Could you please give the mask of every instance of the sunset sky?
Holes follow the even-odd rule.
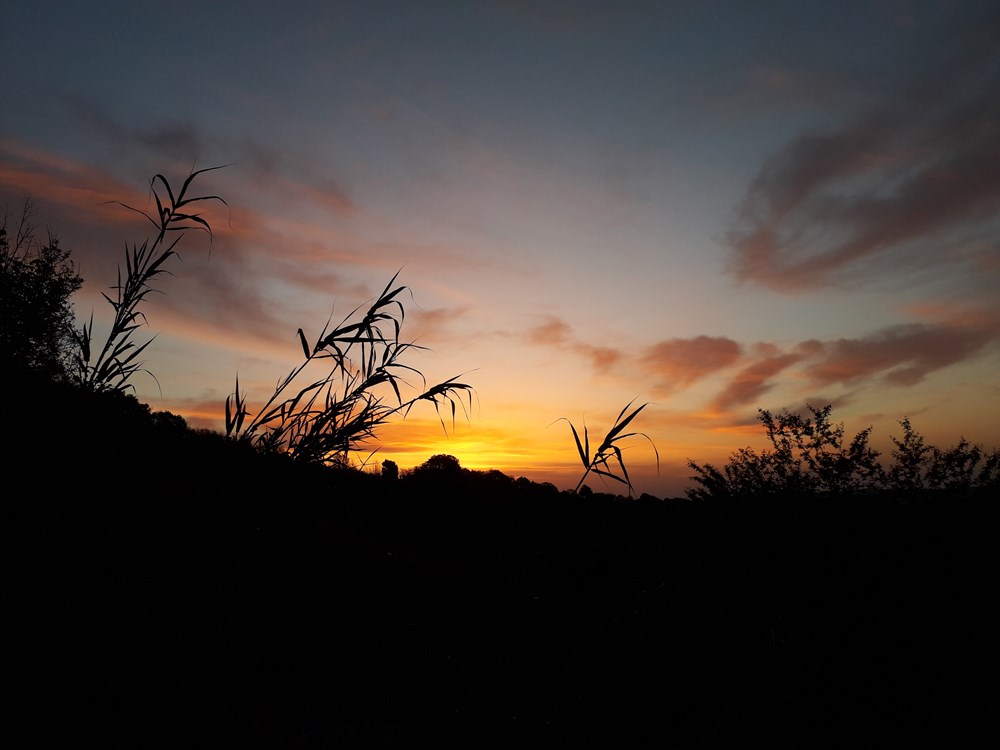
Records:
[[[435,453],[455,454],[463,464],[573,487],[581,472],[565,417],[602,434],[629,400],[651,403],[635,423],[660,449],[660,475],[647,442],[635,440],[626,455],[638,492],[678,496],[689,483],[687,460],[722,463],[737,448],[764,444],[755,411],[831,404],[850,434],[873,425],[875,445],[886,453],[904,415],[931,442],[950,445],[963,435],[989,449],[1000,446],[1000,9],[996,2],[656,2],[540,0],[425,2],[55,3],[12,0],[0,12],[0,205],[14,214],[29,194],[43,223],[72,251],[87,283],[74,302],[78,317],[111,320],[100,294],[113,282],[126,245],[150,237],[149,223],[109,201],[149,208],[149,179],[158,172],[179,184],[192,168],[229,164],[194,183],[197,191],[222,195],[229,204],[210,209],[215,241],[191,232],[147,312],[152,343],[143,375],[134,382],[139,399],[184,415],[193,426],[221,428],[224,403],[237,375],[255,405],[302,356],[295,329],[315,339],[332,311],[335,320],[376,295],[396,271],[411,290],[402,337],[430,348],[412,360],[433,383],[460,374],[477,389],[472,412],[445,435],[431,408],[384,429],[380,456],[411,467]]]

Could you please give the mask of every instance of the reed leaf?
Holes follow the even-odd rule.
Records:
[[[589,431],[584,423],[584,439],[581,443],[579,432],[570,420],[564,417],[554,421],[565,421],[569,424],[584,471],[574,490],[578,492],[589,474],[594,474],[614,480],[627,486],[631,497],[634,490],[624,459],[621,447],[618,443],[629,438],[638,436],[646,439],[653,448],[658,472],[660,459],[658,450],[653,442],[644,432],[623,432],[636,417],[649,403],[642,404],[626,415],[634,403],[634,398],[619,413],[614,423],[592,455],[590,454]],[[612,460],[616,465],[612,466]]]
[[[94,390],[126,390],[132,387],[130,380],[137,372],[147,372],[136,359],[156,337],[137,345],[132,339],[137,330],[148,322],[139,307],[155,289],[152,284],[156,277],[167,272],[163,265],[175,255],[180,236],[169,243],[165,242],[166,232],[171,231],[182,233],[191,228],[203,229],[213,236],[209,223],[197,214],[177,210],[188,204],[209,201],[218,201],[228,206],[221,197],[214,195],[189,198],[185,194],[196,176],[223,167],[219,166],[194,171],[185,179],[181,191],[175,196],[168,180],[161,174],[155,175],[149,184],[156,206],[156,219],[141,210],[120,202],[115,203],[147,218],[158,230],[156,239],[126,248],[124,279],[121,266],[118,267],[114,298],[106,293],[102,294],[115,313],[109,334],[96,359],[92,364],[93,319],[77,333],[77,379],[84,385]],[[163,200],[157,187],[166,192],[167,200]]]

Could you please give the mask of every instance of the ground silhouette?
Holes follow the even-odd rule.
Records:
[[[998,569],[998,505],[983,493],[814,497],[775,496],[726,503],[576,495],[497,472],[475,472],[439,456],[418,470],[383,476],[297,464],[186,425],[118,393],[95,394],[29,379],[14,385],[24,394],[7,414],[17,436],[6,450],[5,597],[11,632],[4,671],[15,690],[8,726],[40,743],[144,746],[185,742],[301,747],[418,744],[437,746],[608,745],[629,739],[696,746],[927,743],[950,747],[996,745],[997,616],[993,605]]]

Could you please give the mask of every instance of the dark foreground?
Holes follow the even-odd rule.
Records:
[[[136,415],[130,422],[77,403],[58,434],[38,422],[20,448],[8,451],[3,554],[6,624],[3,672],[16,697],[7,707],[6,728],[29,746],[263,745],[276,747],[493,746],[667,745],[720,747],[758,745],[882,747],[911,742],[947,747],[998,747],[998,501],[985,497],[774,498],[736,505],[568,496],[541,485],[461,470],[429,472],[395,481],[309,469],[259,458],[207,435],[181,434],[177,426]]]

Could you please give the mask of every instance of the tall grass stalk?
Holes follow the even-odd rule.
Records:
[[[583,442],[576,428],[568,418],[563,417],[555,421],[566,421],[571,429],[584,472],[573,492],[579,492],[586,479],[591,473],[614,480],[627,486],[631,496],[635,492],[625,464],[622,449],[618,444],[622,440],[636,436],[644,437],[653,448],[656,457],[657,471],[659,471],[659,453],[654,443],[644,432],[623,432],[635,418],[649,403],[642,404],[626,415],[634,403],[634,398],[621,411],[610,429],[592,455],[590,451],[589,430],[584,423]],[[611,463],[613,460],[617,465],[617,474]]]
[[[91,363],[93,347],[93,317],[76,332],[76,377],[80,383],[93,390],[112,390],[123,391],[133,387],[129,381],[136,372],[147,372],[138,358],[156,336],[140,343],[135,341],[135,333],[147,320],[139,307],[151,292],[158,291],[151,285],[154,279],[165,272],[165,261],[178,254],[175,248],[185,232],[193,228],[201,229],[213,237],[209,223],[198,213],[192,213],[191,206],[213,200],[228,205],[221,197],[215,195],[188,197],[188,190],[196,176],[223,167],[217,166],[194,171],[186,179],[176,196],[165,176],[157,174],[151,179],[150,188],[158,210],[155,218],[142,210],[120,203],[125,208],[144,215],[157,228],[157,236],[151,243],[148,239],[139,246],[126,247],[124,276],[119,264],[114,299],[106,293],[101,293],[116,312],[109,334],[95,360]],[[167,241],[172,232],[177,234],[171,241]]]
[[[446,433],[447,429],[442,409],[449,410],[453,427],[458,405],[471,410],[472,386],[459,381],[458,375],[428,388],[423,373],[402,361],[407,352],[425,348],[399,340],[405,311],[401,298],[409,287],[397,285],[398,271],[368,309],[358,306],[331,330],[329,319],[315,342],[310,346],[301,327],[297,332],[304,360],[277,383],[272,394],[252,418],[237,376],[235,392],[225,399],[226,435],[245,441],[266,452],[286,452],[297,460],[335,465],[350,465],[350,455],[368,448],[379,428],[399,413],[405,417],[419,401],[432,402]],[[405,375],[420,377],[422,393],[404,399],[403,388],[410,387]],[[303,377],[307,366],[322,363],[325,374],[313,380]]]

